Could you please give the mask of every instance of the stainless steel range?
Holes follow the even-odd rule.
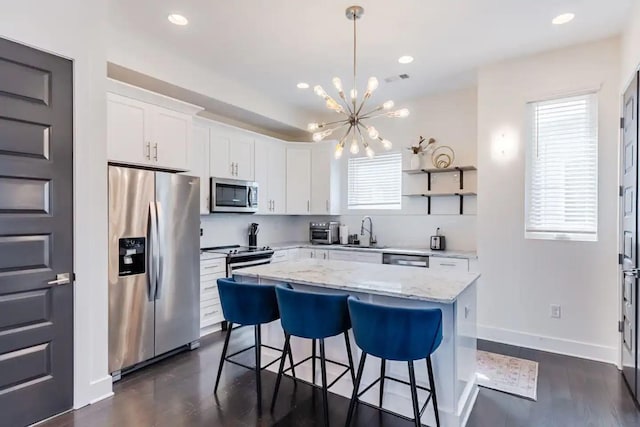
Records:
[[[226,271],[227,277],[231,277],[234,271],[243,268],[265,264],[269,264],[274,253],[274,250],[267,246],[259,247],[249,247],[237,245],[232,245],[230,246],[224,246],[205,248],[202,249],[203,252],[218,253],[227,255],[226,266]]]

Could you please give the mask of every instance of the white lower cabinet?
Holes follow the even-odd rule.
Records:
[[[462,271],[466,272],[469,271],[469,260],[467,259],[455,258],[439,257],[429,256],[429,268],[433,270],[439,270]]]
[[[325,259],[325,260],[329,259],[329,250],[322,249],[308,248],[298,248],[299,254],[298,258],[303,259],[309,258],[314,259]]]
[[[226,258],[212,258],[210,254],[201,254],[200,263],[200,335],[202,336],[221,329],[221,324],[224,320],[217,285],[217,279],[226,277]]]

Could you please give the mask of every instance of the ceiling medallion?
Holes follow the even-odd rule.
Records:
[[[405,117],[409,115],[409,110],[405,108],[393,111],[394,102],[390,100],[374,108],[364,111],[363,108],[379,84],[377,78],[371,76],[367,82],[367,87],[362,99],[358,101],[358,93],[356,89],[357,66],[356,57],[356,21],[364,14],[364,9],[359,6],[352,6],[346,9],[346,17],[353,22],[353,85],[347,100],[340,77],[334,77],[332,81],[338,93],[342,103],[329,96],[319,84],[314,87],[314,92],[325,100],[326,107],[342,115],[346,118],[325,123],[310,123],[307,127],[308,131],[313,132],[313,141],[319,142],[337,131],[346,127],[347,129],[336,146],[335,153],[336,160],[341,157],[346,142],[351,136],[351,141],[349,151],[353,154],[359,154],[360,145],[364,146],[365,154],[371,158],[376,154],[366,139],[365,134],[372,140],[381,142],[382,147],[386,150],[392,149],[392,143],[388,140],[381,137],[375,127],[367,124],[368,120],[380,117]]]

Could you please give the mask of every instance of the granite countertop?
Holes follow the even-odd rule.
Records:
[[[302,260],[244,268],[237,271],[234,275],[292,283],[323,287],[340,290],[443,303],[453,303],[461,293],[476,281],[480,275],[475,273],[447,271],[434,271],[427,269],[418,269],[392,265],[355,263],[351,262],[313,259]]]
[[[434,251],[429,248],[413,247],[401,247],[395,246],[370,248],[364,247],[350,246],[346,247],[342,245],[314,245],[307,242],[286,242],[272,244],[268,245],[275,250],[280,250],[300,248],[308,248],[332,250],[357,251],[365,252],[403,254],[416,255],[424,255],[436,257],[461,258],[464,259],[477,259],[477,253],[474,251]]]

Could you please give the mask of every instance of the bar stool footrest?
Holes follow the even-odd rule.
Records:
[[[327,390],[337,383],[344,375],[351,371],[350,366],[340,362],[328,359],[324,359],[328,363],[346,368],[343,372],[338,375],[331,383],[327,385]],[[314,358],[315,357],[311,355],[289,367],[283,370],[283,374]],[[295,378],[295,380],[315,387],[319,387],[319,385],[307,381],[300,378]],[[316,360],[322,359],[319,356],[315,356]],[[315,376],[315,372],[311,375]]]

